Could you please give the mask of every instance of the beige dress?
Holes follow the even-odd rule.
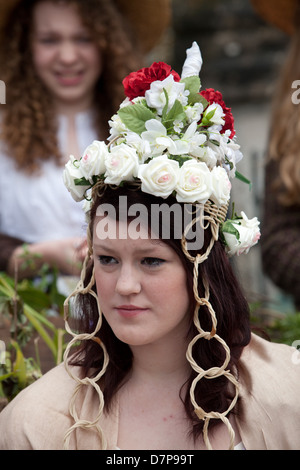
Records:
[[[288,346],[270,343],[253,334],[250,345],[246,347],[242,355],[239,368],[240,394],[236,420],[245,450],[261,449],[278,450],[300,449],[300,361],[296,350]],[[62,450],[65,432],[73,423],[69,413],[69,402],[74,390],[75,383],[61,364],[50,371],[40,379],[20,393],[0,414],[0,449],[39,450]],[[91,386],[85,386],[77,402],[78,414],[81,418],[91,420],[97,415],[98,400]],[[70,449],[95,450],[100,448],[98,433],[93,430],[78,429],[71,434]],[[117,403],[108,418],[103,414],[100,424],[108,443],[108,449],[115,450],[118,446],[117,440],[118,432],[118,408]]]

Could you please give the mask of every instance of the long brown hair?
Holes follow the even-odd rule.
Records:
[[[296,204],[300,205],[300,104],[291,98],[293,94],[298,92],[292,88],[292,83],[300,78],[300,21],[291,40],[286,61],[282,69],[277,88],[275,91],[272,114],[268,150],[268,155],[269,159],[273,160],[278,164],[279,174],[274,186],[274,191],[278,192],[278,199],[281,204],[288,206]]]
[[[33,9],[40,0],[20,1],[8,19],[4,32],[4,37],[0,42],[0,61],[1,79],[6,83],[6,105],[3,109],[3,116],[1,124],[1,138],[12,158],[14,158],[20,168],[32,171],[38,168],[39,160],[46,160],[53,157],[59,164],[61,158],[56,137],[57,125],[50,94],[36,74],[33,66],[30,42],[30,35],[32,28]],[[141,56],[131,36],[131,31],[125,20],[115,7],[113,1],[101,0],[64,0],[78,9],[79,13],[99,48],[103,63],[103,71],[96,86],[94,102],[95,120],[95,129],[102,140],[106,138],[108,131],[107,124],[108,120],[117,109],[120,102],[125,98],[123,90],[122,81],[127,74],[141,66]],[[56,2],[61,0],[50,0]]]
[[[217,332],[227,344],[230,349],[231,356],[228,369],[236,376],[238,360],[243,349],[250,341],[249,307],[235,276],[221,241],[216,241],[206,261],[199,265],[198,286],[199,297],[205,297],[204,279],[208,280],[210,293],[210,302],[216,312],[217,322]],[[117,339],[103,316],[102,325],[97,335],[106,348],[109,358],[109,362],[104,375],[101,380],[101,387],[104,397],[104,410],[109,411],[115,395],[124,382],[131,368],[133,358],[129,346]],[[233,397],[226,377],[222,376],[215,380],[203,380],[199,382],[195,390],[195,397],[197,402],[203,409],[224,413]],[[119,196],[124,194],[127,198],[128,209],[132,204],[144,204],[148,209],[149,218],[151,211],[151,204],[167,204],[171,205],[175,202],[172,197],[163,199],[137,191],[125,188],[112,189],[107,186],[104,193],[95,200],[92,208],[90,230],[91,234],[97,207],[103,203],[113,204],[118,215]],[[76,308],[76,324],[72,328],[80,333],[90,333],[94,330],[99,318],[97,303],[94,296],[90,294],[81,294],[77,297]],[[210,341],[200,340],[193,346],[193,357],[200,367],[207,370],[214,367],[220,367],[224,361],[224,349],[213,337]],[[71,360],[72,364],[80,365],[83,369],[83,376],[89,375],[91,369],[101,370],[104,358],[103,351],[95,341],[83,341],[79,350]],[[197,333],[193,320],[194,310],[196,306],[193,289],[193,265],[187,258],[182,249],[180,240],[171,233],[170,238],[162,240],[174,249],[179,256],[186,271],[187,288],[190,300],[190,329],[186,337],[194,337]],[[191,430],[195,438],[202,432],[203,424],[196,416],[188,393],[196,373],[192,369],[187,384],[187,393],[181,396],[187,415],[191,423]],[[212,328],[211,316],[206,306],[202,306],[198,313],[202,327],[209,332]],[[86,271],[85,286],[90,282],[94,263],[90,261]],[[205,251],[211,240],[210,230],[206,229],[202,251]]]

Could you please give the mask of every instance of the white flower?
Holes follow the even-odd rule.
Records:
[[[205,162],[208,167],[210,169],[214,168],[217,162],[217,158],[215,152],[209,147],[205,146],[203,147],[199,147],[196,149],[192,149],[191,154],[199,160]]]
[[[232,140],[230,138],[227,142],[226,146],[225,155],[225,160],[223,164],[223,165],[228,172],[229,176],[232,178],[235,176],[236,166],[239,161],[243,158],[243,153],[239,150],[240,148],[241,147]]]
[[[99,175],[104,174],[105,170],[105,160],[108,154],[108,150],[105,142],[94,140],[93,143],[88,146],[83,153],[83,156],[80,160],[80,166],[83,176],[93,184],[93,175]]]
[[[161,137],[156,141],[165,146],[168,150],[171,155],[179,155],[188,154],[195,155],[200,146],[204,144],[206,140],[206,135],[196,132],[197,124],[196,122],[192,122],[187,129],[183,136],[180,138],[175,135],[173,139],[170,137]]]
[[[202,65],[203,62],[200,50],[198,44],[194,41],[191,48],[186,50],[186,54],[187,56],[183,66],[182,71],[181,78],[183,79],[190,76],[198,76],[200,72]]]
[[[199,122],[201,117],[201,115],[203,112],[203,105],[200,103],[196,103],[192,106],[187,106],[186,110],[185,111],[187,119],[187,122],[190,123],[193,121]]]
[[[112,116],[111,120],[108,121],[110,128],[110,134],[109,141],[113,139],[121,134],[126,133],[124,132],[128,131],[127,127],[125,125],[118,114],[116,114]]]
[[[155,119],[150,120],[146,121],[145,126],[147,130],[141,133],[141,138],[149,142],[151,147],[152,156],[156,156],[161,155],[164,150],[166,149],[168,141],[161,140],[161,137],[167,137],[167,130],[161,122]]]
[[[206,142],[206,136],[196,131],[197,127],[197,122],[193,121],[189,126],[186,131],[182,139],[182,140],[187,142],[189,145],[189,152],[192,156],[197,154],[197,150]]]
[[[106,160],[106,164],[105,183],[119,185],[123,181],[132,181],[137,175],[139,163],[137,154],[135,149],[123,143],[119,144],[111,149],[107,156]]]
[[[152,159],[148,164],[140,165],[138,175],[142,183],[141,187],[141,191],[165,198],[171,195],[176,186],[178,180],[179,168],[178,162],[170,159],[165,155],[161,155]]]
[[[218,162],[221,163],[226,170],[230,178],[235,178],[236,165],[243,157],[243,156],[239,149],[241,147],[228,137],[226,134],[221,134],[218,132],[212,131],[210,127],[210,139],[217,142],[219,144],[217,145],[210,141],[212,140],[208,140],[208,145],[213,151],[215,155]]]
[[[239,232],[239,239],[234,235],[236,234],[226,232],[226,229],[222,230],[227,245],[226,249],[229,256],[238,255],[238,256],[243,253],[247,254],[252,246],[256,244],[260,238],[260,232],[259,225],[260,223],[256,217],[248,219],[244,212],[241,212],[242,219],[239,219],[226,221],[224,225],[227,223],[231,223]]]
[[[83,200],[85,192],[90,186],[82,185],[75,185],[75,181],[83,178],[84,177],[81,170],[79,166],[79,162],[75,158],[73,155],[70,155],[70,159],[65,166],[63,173],[63,180],[66,187],[75,201],[78,202]]]
[[[145,92],[145,96],[146,100],[148,106],[156,109],[158,114],[161,115],[164,108],[166,104],[166,98],[164,90],[165,90],[168,96],[168,110],[170,110],[174,104],[177,98],[183,105],[187,104],[187,98],[186,96],[187,92],[185,89],[185,83],[175,82],[173,75],[169,75],[167,78],[162,81],[158,80],[151,83],[150,89]]]
[[[217,103],[211,103],[206,109],[203,114],[204,118],[214,111],[213,116],[209,117],[209,121],[214,124],[219,125],[224,125],[225,123],[224,119],[223,118],[225,115],[221,106]]]
[[[134,132],[128,132],[126,138],[126,143],[130,146],[136,149],[139,159],[139,160],[142,164],[146,160],[151,156],[151,149],[149,141],[142,139],[139,135]]]
[[[231,184],[228,176],[226,170],[222,167],[218,166],[213,168],[211,172],[212,182],[212,193],[210,198],[219,206],[227,204],[230,198]]]
[[[173,125],[174,130],[175,132],[180,133],[182,128],[183,128],[184,125],[182,121],[178,120],[174,120]]]
[[[176,196],[178,202],[187,202],[194,203],[192,202],[205,203],[210,198],[211,192],[211,173],[207,166],[204,162],[199,162],[193,159],[192,159],[185,162],[180,169],[179,174],[179,179],[176,188],[177,195]]]

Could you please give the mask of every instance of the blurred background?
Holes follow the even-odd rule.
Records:
[[[203,58],[203,64],[200,76],[203,88],[210,87],[221,90],[226,105],[232,108],[237,136],[244,157],[237,169],[252,181],[250,196],[248,186],[236,180],[233,186],[232,197],[237,211],[244,210],[249,218],[256,216],[262,220],[262,203],[264,195],[264,172],[265,150],[268,135],[271,101],[278,74],[286,53],[289,39],[288,35],[275,27],[263,21],[254,10],[249,0],[172,0],[172,23],[159,45],[155,48],[147,58],[149,64],[156,60],[165,60],[180,74],[185,57],[185,52],[195,40],[199,45]],[[260,249],[259,243],[248,254],[237,257],[232,261],[249,301],[265,314],[288,313],[295,309],[292,300],[272,283],[262,272]]]
[[[235,180],[231,197],[237,212],[244,210],[248,217],[263,218],[265,152],[270,123],[271,103],[280,68],[284,60],[290,37],[270,24],[263,21],[254,10],[250,0],[172,0],[172,21],[159,43],[146,57],[146,66],[155,61],[165,61],[180,74],[186,55],[186,49],[191,47],[193,41],[197,42],[202,52],[203,64],[200,76],[203,88],[213,88],[221,91],[226,105],[232,109],[237,137],[244,157],[237,169],[253,183],[250,195],[248,185]],[[7,399],[14,395],[58,362],[67,343],[64,339],[63,319],[51,310],[54,303],[59,313],[63,312],[64,296],[56,290],[37,290],[36,285],[19,284],[15,287],[13,280],[7,279],[1,272],[0,282],[0,337],[8,345],[11,337],[19,341],[13,345],[21,358],[23,365],[11,362],[12,366],[0,368],[0,408],[6,405]],[[300,335],[300,313],[294,316],[295,308],[291,298],[276,287],[262,272],[261,249],[259,242],[248,254],[233,258],[232,262],[250,305],[257,326],[265,326],[277,320],[281,323],[273,328],[271,335],[273,339],[290,344]],[[33,337],[33,329],[29,315],[33,308],[40,319],[37,327],[38,337]],[[6,325],[3,314],[7,313],[14,318],[18,306],[21,318]],[[32,359],[37,353],[37,341],[41,338],[39,349],[41,368],[32,365]],[[12,378],[6,389],[1,389],[1,382],[8,372]],[[16,288],[24,302],[17,305]],[[25,369],[28,380],[24,384],[22,374],[17,374]],[[25,361],[21,355],[19,347],[24,352]],[[290,316],[286,326],[281,325]],[[0,7],[6,4],[0,0]],[[5,402],[1,406],[1,396]],[[48,279],[45,274],[41,280]]]

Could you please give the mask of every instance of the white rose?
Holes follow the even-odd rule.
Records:
[[[178,162],[170,159],[165,155],[160,155],[162,156],[155,157],[147,164],[140,165],[138,176],[142,182],[141,191],[165,198],[171,195],[176,186],[178,180],[179,166]]]
[[[212,182],[212,193],[210,199],[212,200],[219,206],[227,204],[230,198],[231,184],[228,176],[226,170],[222,167],[218,166],[213,168],[211,172]]]
[[[105,170],[105,160],[108,154],[108,150],[106,144],[100,141],[94,140],[92,144],[91,144],[86,148],[80,161],[80,166],[83,176],[93,184],[92,176],[104,174]]]
[[[259,225],[260,223],[256,217],[248,219],[244,212],[241,212],[242,219],[226,221],[225,224],[230,223],[238,230],[239,234],[239,240],[233,233],[229,233],[223,230],[222,231],[226,242],[228,255],[231,256],[237,254],[238,256],[243,253],[247,254],[252,246],[256,244],[260,238],[260,232]]]
[[[69,160],[64,169],[63,174],[63,180],[66,187],[75,201],[78,202],[84,199],[84,195],[89,186],[75,184],[75,180],[81,180],[84,176],[81,170],[78,162],[72,154]]]
[[[211,192],[211,173],[207,166],[204,162],[199,162],[193,159],[185,162],[180,169],[179,174],[179,179],[176,188],[177,195],[176,196],[178,202],[191,202],[205,203],[210,198]]]
[[[114,147],[108,153],[105,162],[106,166],[105,181],[106,184],[112,184],[119,185],[123,181],[132,181],[137,175],[139,164],[138,156],[135,149],[123,143]]]

